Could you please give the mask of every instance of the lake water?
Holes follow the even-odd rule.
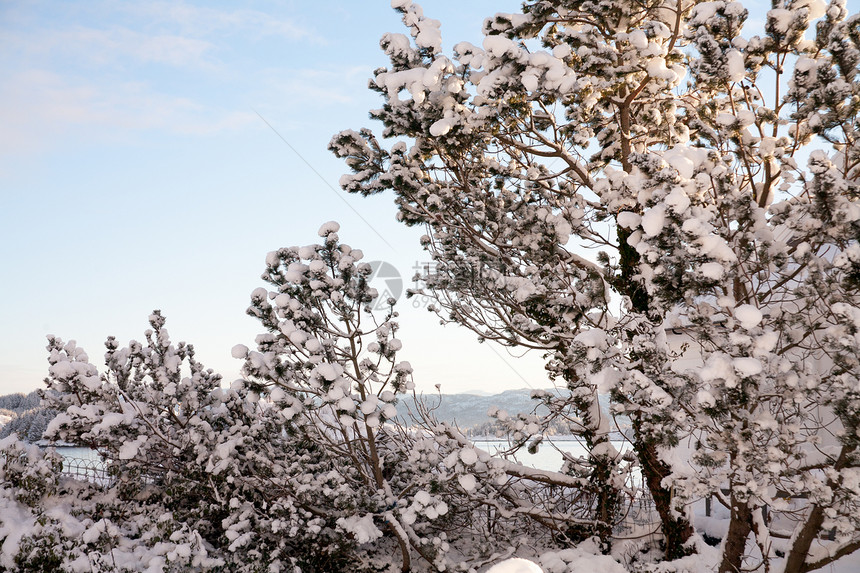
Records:
[[[587,451],[584,445],[579,440],[565,439],[553,440],[551,445],[547,440],[543,442],[535,454],[530,454],[524,447],[517,453],[516,458],[520,463],[544,470],[559,471],[563,463],[563,453],[577,457],[586,455]],[[492,454],[505,450],[509,447],[508,442],[501,440],[476,439],[472,442],[478,447]],[[613,445],[619,452],[623,453],[631,449],[628,441],[612,441]]]

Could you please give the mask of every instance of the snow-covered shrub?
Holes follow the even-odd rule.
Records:
[[[146,333],[146,344],[133,342],[121,350],[112,338],[107,341],[107,372],[100,376],[81,350],[54,337],[49,341],[52,382],[46,398],[63,411],[49,427],[48,437],[95,447],[108,462],[114,481],[103,497],[129,508],[119,512],[117,524],[150,530],[136,540],[151,550],[164,550],[164,561],[184,570],[202,565],[194,563],[197,553],[180,547],[191,543],[230,571],[253,571],[301,566],[306,571],[337,570],[349,562],[349,551],[356,543],[338,525],[338,506],[353,508],[360,500],[342,491],[355,476],[334,452],[329,452],[284,424],[283,414],[240,381],[222,389],[221,378],[197,363],[191,345],[173,345],[164,327],[164,318],[157,312],[150,317],[152,329]]]

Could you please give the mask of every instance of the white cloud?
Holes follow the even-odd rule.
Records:
[[[259,85],[266,69],[245,57],[236,57],[236,52],[264,37],[306,44],[322,41],[312,32],[279,15],[250,9],[222,9],[170,2],[130,3],[107,0],[82,6],[56,5],[50,18],[40,13],[38,7],[17,6],[13,21],[0,22],[0,64],[6,71],[0,81],[0,152],[40,152],[76,129],[88,138],[126,139],[130,132],[148,130],[176,134],[205,135],[244,128],[259,121],[242,93]],[[312,81],[308,88],[316,100],[337,100],[337,96],[328,96]],[[273,92],[261,100],[283,97],[283,93]]]
[[[0,135],[0,152],[38,152],[73,129],[84,128],[90,138],[108,137],[112,133],[147,130],[157,130],[175,134],[208,135],[227,130],[241,129],[259,120],[252,112],[226,110],[189,99],[155,92],[144,83],[124,82],[107,86],[74,81],[54,72],[43,70],[32,70],[8,76],[0,87],[0,124],[5,125]]]
[[[114,47],[119,51],[125,51],[142,62],[164,63],[178,67],[192,65],[205,65],[205,55],[213,49],[213,43],[198,39],[172,35],[149,36],[124,29],[117,31]]]
[[[185,33],[194,35],[227,34],[246,32],[251,33],[255,36],[279,36],[289,40],[308,40],[321,43],[322,38],[311,29],[305,28],[290,20],[279,18],[273,14],[251,9],[225,10],[172,2],[148,2],[146,3],[124,3],[115,7],[137,18],[143,17],[153,22],[177,26]]]
[[[61,61],[72,61],[76,67],[120,67],[142,63],[153,63],[181,67],[216,68],[217,63],[213,55],[215,45],[207,40],[172,34],[147,34],[124,27],[116,26],[102,29],[78,25],[58,30],[46,31],[40,34],[26,33],[8,33],[6,39],[9,50],[19,54],[22,62],[34,62],[48,64]]]
[[[20,9],[16,12],[15,25],[0,23],[1,43],[7,55],[16,53],[18,61],[56,59],[74,60],[78,65],[123,64],[128,57],[137,62],[154,63],[183,67],[193,66],[207,68],[219,67],[219,52],[229,53],[237,37],[253,43],[263,37],[276,37],[290,42],[323,43],[323,38],[313,31],[277,15],[250,9],[226,10],[168,2],[130,3],[101,2],[87,6],[87,12],[69,7],[58,7],[54,20],[47,21],[33,14],[25,15]]]

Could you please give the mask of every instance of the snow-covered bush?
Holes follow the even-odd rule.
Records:
[[[169,509],[157,499],[129,499],[89,482],[59,477],[63,459],[57,454],[20,441],[14,435],[0,441],[0,543],[0,571],[30,572],[77,571],[212,571],[224,562],[210,556],[200,536],[172,518]]]

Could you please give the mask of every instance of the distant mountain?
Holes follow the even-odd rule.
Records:
[[[457,394],[465,394],[479,396],[489,396],[496,395],[492,392],[479,389],[471,389]]]
[[[496,421],[487,414],[491,407],[503,410],[513,417],[520,413],[527,414],[534,412],[546,415],[547,409],[537,401],[531,399],[532,389],[517,389],[491,395],[480,395],[473,393],[423,395],[418,397],[437,420],[455,424],[468,435],[493,435],[497,432]],[[41,409],[39,395],[34,392],[28,395],[16,394],[0,396],[0,439],[16,431],[21,439],[34,442],[40,439],[48,423],[57,414],[53,410]],[[410,395],[399,400],[397,406],[398,416],[408,424],[410,419],[409,412],[416,412],[416,404]],[[572,432],[560,421],[549,429],[556,434],[567,434]],[[607,396],[600,396],[601,408],[608,413],[609,401]],[[622,430],[629,426],[628,422],[620,420]],[[550,393],[556,390],[546,389]]]
[[[486,414],[491,407],[497,407],[513,416],[519,413],[532,413],[537,403],[530,398],[531,390],[525,389],[506,391],[500,394],[491,395],[459,394],[426,395],[422,397],[424,403],[438,420],[456,423],[462,430],[487,423],[492,419]],[[406,419],[407,409],[415,410],[414,400],[410,397],[406,397],[398,403],[398,413]],[[546,409],[542,407],[542,413],[546,413]]]
[[[487,435],[495,433],[495,421],[487,414],[491,407],[503,410],[513,417],[520,413],[527,414],[531,413],[546,414],[548,410],[536,400],[531,399],[532,389],[509,390],[496,395],[478,395],[470,393],[452,394],[427,394],[418,397],[431,412],[438,421],[454,423],[468,435]],[[405,397],[397,403],[398,414],[403,420],[409,421],[409,412],[416,411],[413,397]],[[609,401],[608,396],[600,396],[599,399],[603,410],[608,413]],[[553,429],[557,433],[570,433],[569,429],[557,423]],[[550,393],[555,390],[547,389]]]

